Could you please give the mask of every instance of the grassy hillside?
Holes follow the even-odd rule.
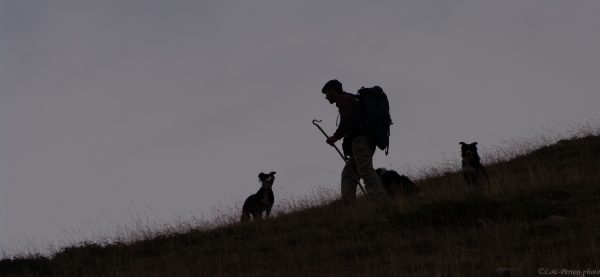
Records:
[[[91,244],[64,249],[51,257],[27,257],[0,261],[0,276],[296,276],[449,276],[494,276],[499,268],[511,268],[513,276],[536,276],[556,270],[600,270],[600,136],[589,136],[583,138],[564,140],[506,161],[499,161],[487,166],[491,179],[491,185],[470,190],[464,186],[460,173],[448,172],[419,181],[424,194],[410,199],[402,199],[390,204],[373,203],[361,198],[355,207],[346,207],[334,202],[287,213],[259,223],[229,224],[210,230],[194,230],[180,234],[165,234],[150,240],[102,246]]]

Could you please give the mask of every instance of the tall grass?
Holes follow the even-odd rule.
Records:
[[[598,129],[591,128],[585,132],[578,131],[568,137],[536,138],[511,146],[516,148],[487,152],[486,166],[492,182],[488,185],[474,188],[466,187],[457,168],[443,167],[425,172],[416,183],[424,189],[422,194],[413,198],[402,198],[389,202],[378,202],[362,197],[351,207],[335,201],[338,192],[317,187],[309,197],[288,196],[287,200],[278,202],[273,218],[259,222],[239,223],[239,204],[214,210],[215,216],[209,220],[202,218],[182,218],[174,222],[158,221],[141,212],[111,240],[88,242],[61,249],[50,258],[33,256],[0,262],[0,272],[8,276],[255,276],[432,276],[449,273],[453,276],[489,276],[501,268],[509,268],[522,276],[537,276],[540,268],[575,269],[600,268],[600,139]]]

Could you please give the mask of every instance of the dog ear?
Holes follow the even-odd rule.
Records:
[[[476,142],[471,143],[472,146],[475,146],[479,143]]]
[[[266,176],[268,174],[265,174],[261,172],[258,176],[259,180],[263,180]]]
[[[461,141],[459,144],[462,146],[466,145],[466,143]]]
[[[269,175],[275,175],[277,173],[273,171],[272,173],[271,171]]]

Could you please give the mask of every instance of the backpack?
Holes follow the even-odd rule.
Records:
[[[361,131],[371,139],[378,148],[385,150],[386,156],[389,151],[389,147],[390,125],[393,125],[389,111],[389,104],[387,96],[379,86],[373,86],[375,87],[367,88],[363,87],[357,91],[357,96],[362,108]]]

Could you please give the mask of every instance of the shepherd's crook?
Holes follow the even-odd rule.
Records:
[[[315,125],[323,134],[326,138],[330,138],[329,137],[326,132],[322,129],[320,125],[316,124],[322,122],[322,120],[319,120],[315,119],[313,120],[312,121],[313,125]],[[332,145],[338,153],[343,160],[344,160],[347,164],[348,160],[342,153],[335,144],[332,144]],[[366,195],[366,192],[360,182],[359,180],[358,185],[363,193],[364,194]]]
[[[323,129],[317,123],[323,122],[321,121],[323,120],[318,120],[314,119],[312,122],[325,136],[326,138],[330,138],[329,137]],[[333,146],[343,160],[346,162],[348,161],[347,159],[337,147],[334,143],[332,146]]]

